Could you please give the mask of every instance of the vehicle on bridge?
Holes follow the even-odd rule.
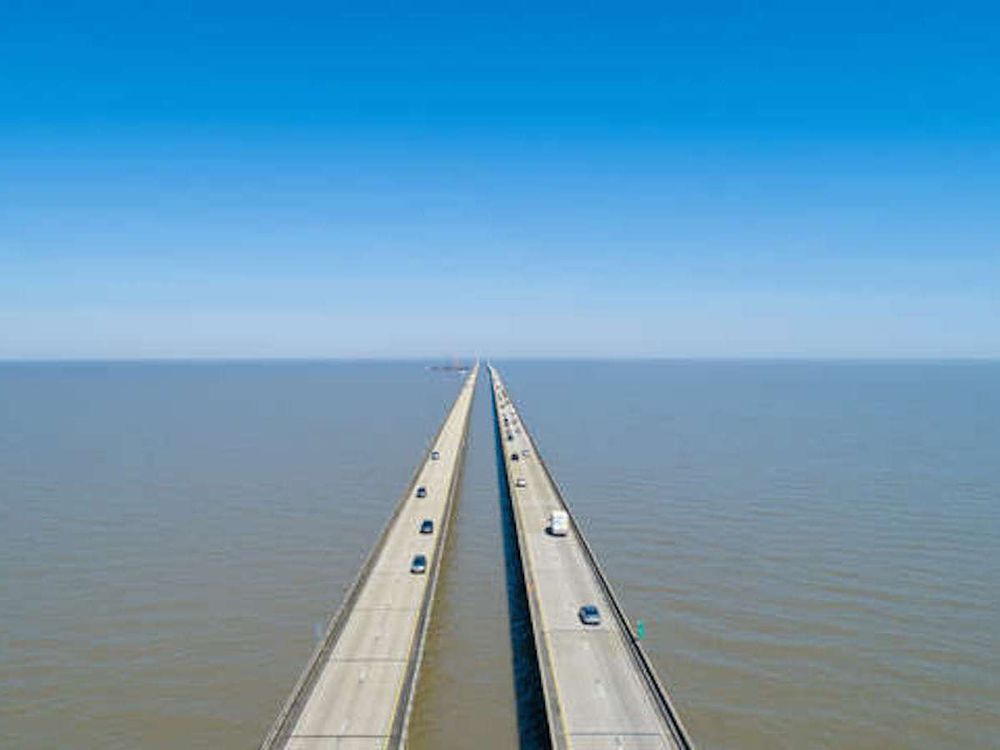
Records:
[[[553,536],[567,536],[569,528],[569,517],[567,511],[557,510],[551,512],[549,519],[548,527],[549,533]]]
[[[434,529],[434,525],[433,520],[429,519],[424,519],[421,524],[419,530],[421,534],[432,534]]]
[[[427,566],[427,560],[426,556],[422,554],[417,554],[412,561],[410,571],[415,574],[422,574],[426,572]]]
[[[427,489],[423,486],[419,486],[416,491],[416,498],[425,498],[427,494]]]
[[[579,611],[579,618],[584,625],[589,625],[593,626],[598,625],[601,623],[600,613],[596,605],[590,604],[581,607]]]

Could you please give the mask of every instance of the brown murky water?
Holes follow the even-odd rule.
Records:
[[[706,748],[1000,748],[1000,594],[1000,366],[994,364],[500,363],[509,385],[629,613],[645,620],[649,649],[699,746]],[[0,376],[0,747],[254,748],[312,649],[315,627],[331,613],[453,397],[459,382],[411,363],[4,366]],[[519,656],[526,630],[512,597],[487,398],[482,389],[475,404],[468,464],[413,718],[415,748],[530,747],[539,736],[539,718],[514,685],[531,685]]]

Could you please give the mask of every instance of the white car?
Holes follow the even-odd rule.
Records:
[[[515,486],[518,488],[522,488],[526,487],[526,480],[522,477],[520,477],[516,479]]]
[[[548,531],[550,535],[559,537],[568,535],[569,527],[569,517],[567,512],[562,510],[553,510],[549,516]]]

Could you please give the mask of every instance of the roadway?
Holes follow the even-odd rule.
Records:
[[[683,750],[692,746],[671,701],[642,648],[597,561],[572,517],[567,537],[553,537],[546,530],[552,510],[569,510],[495,368],[490,367],[499,443],[503,451],[539,665],[552,745],[554,749]],[[583,604],[596,604],[601,614],[601,625],[582,625],[577,613]],[[525,487],[517,487],[517,479],[524,479]]]
[[[407,726],[433,603],[435,587],[461,473],[472,401],[479,368],[478,363],[465,381],[447,417],[344,600],[261,746],[262,750],[363,750],[405,747]],[[426,574],[410,573],[411,562],[418,553],[427,556]],[[418,529],[425,518],[434,521],[434,533],[422,534]],[[416,497],[418,487],[426,488],[426,497]]]

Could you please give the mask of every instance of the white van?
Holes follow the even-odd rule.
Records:
[[[549,533],[554,536],[567,536],[569,528],[569,518],[567,511],[558,510],[551,512],[549,519],[548,528]]]

